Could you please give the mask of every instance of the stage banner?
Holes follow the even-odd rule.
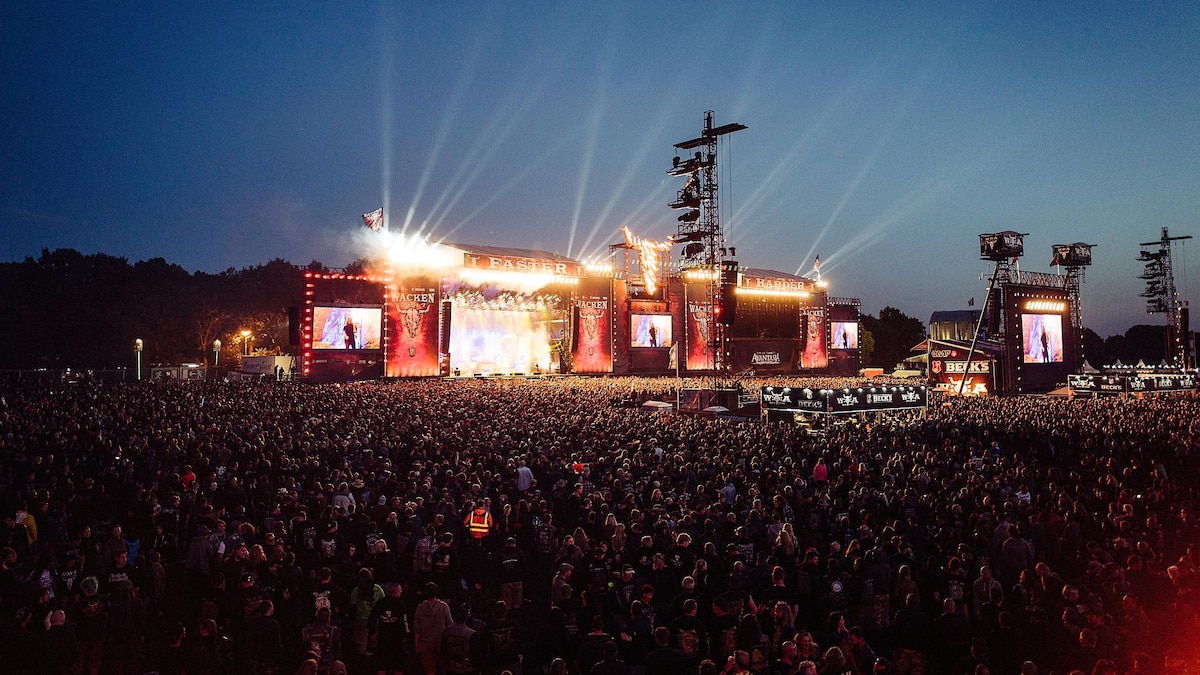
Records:
[[[757,373],[767,373],[771,374],[792,372],[795,366],[796,344],[795,340],[779,339],[738,339],[731,341],[732,362],[735,370],[742,371],[752,369]]]
[[[1142,374],[1129,378],[1129,391],[1133,393],[1148,392],[1169,392],[1188,391],[1195,388],[1195,376],[1179,374]]]
[[[800,361],[801,368],[806,370],[827,368],[828,364],[828,358],[825,322],[825,307],[808,307],[803,309],[800,315],[801,323],[800,330],[802,346]]]
[[[611,326],[612,328],[612,311],[611,282],[607,279],[583,279],[578,285],[574,303],[574,325],[572,362],[574,373],[612,373],[613,362]]]
[[[762,387],[760,395],[760,404],[762,408],[772,410],[782,410],[825,413],[829,411],[829,403],[826,391],[808,388],[774,387]]]
[[[690,371],[714,370],[715,362],[712,343],[718,329],[712,311],[712,307],[707,294],[707,285],[702,283],[694,283],[685,285],[685,295],[687,332],[685,368]]]
[[[861,412],[878,412],[927,407],[927,391],[925,387],[900,386],[900,387],[865,388],[832,390],[826,390],[829,407],[829,411],[835,414],[841,414]]]
[[[1192,390],[1195,386],[1195,377],[1191,375],[1169,374],[1101,375],[1081,374],[1068,374],[1068,385],[1074,393],[1110,395],[1171,392]]]
[[[422,280],[408,279],[389,289],[387,310],[388,314],[389,342],[387,350],[385,374],[390,377],[436,376],[440,374],[438,349],[439,327],[439,294],[436,280]]]

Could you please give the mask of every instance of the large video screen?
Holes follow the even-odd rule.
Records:
[[[382,307],[313,306],[313,340],[312,349],[317,350],[379,350],[381,345]]]
[[[1036,363],[1060,363],[1064,361],[1063,346],[1063,333],[1062,316],[1057,314],[1022,314],[1023,354],[1023,362],[1027,364]]]
[[[858,325],[857,321],[832,321],[830,326],[832,346],[833,349],[844,349],[851,350],[859,348]]]
[[[672,319],[671,315],[651,314],[631,314],[631,334],[630,347],[656,348],[668,348],[672,346]]]
[[[538,372],[551,372],[550,336],[556,328],[549,311],[514,311],[466,307],[455,304],[451,312],[450,363],[452,371],[460,375],[532,374]]]

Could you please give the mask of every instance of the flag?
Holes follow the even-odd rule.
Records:
[[[973,307],[975,304],[975,300],[973,297],[969,299],[968,305],[969,307]]]
[[[384,219],[383,218],[383,209],[381,206],[380,208],[372,212],[364,214],[362,216],[365,226],[372,231],[377,231],[383,228]]]
[[[820,257],[817,255],[814,260],[813,266],[813,270],[819,272],[821,265]]]

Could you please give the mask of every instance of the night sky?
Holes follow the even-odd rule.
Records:
[[[748,125],[721,145],[721,218],[742,265],[808,274],[818,253],[832,295],[861,298],[866,313],[890,305],[927,322],[931,312],[981,301],[991,267],[978,259],[978,234],[1003,230],[1028,232],[1022,270],[1050,271],[1051,245],[1079,241],[1097,245],[1083,288],[1084,323],[1104,336],[1162,318],[1145,314],[1137,243],[1157,239],[1163,226],[1173,235],[1200,235],[1200,2],[717,3],[716,2],[236,2],[7,2],[0,11],[0,261],[17,261],[57,247],[143,260],[160,256],[191,271],[215,272],[283,259],[339,267],[371,252],[360,214],[386,204],[390,228],[458,242],[549,250],[579,258],[605,255],[623,226],[654,240],[674,233],[676,213],[667,208],[683,181],[667,175],[676,143],[698,136],[708,109],[717,122]],[[1196,262],[1186,245],[1176,248],[1177,284],[1189,299]]]

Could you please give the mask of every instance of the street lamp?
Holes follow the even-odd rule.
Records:
[[[240,333],[243,339],[243,346],[244,355],[248,356],[250,353],[249,347],[249,343],[252,334],[250,330],[242,330]]]
[[[143,340],[139,338],[134,340],[134,347],[136,359],[136,379],[140,381],[141,377],[141,354],[143,350]]]
[[[221,343],[220,339],[214,339],[213,343],[214,359],[214,367],[217,367],[219,364],[219,354],[220,356]]]

